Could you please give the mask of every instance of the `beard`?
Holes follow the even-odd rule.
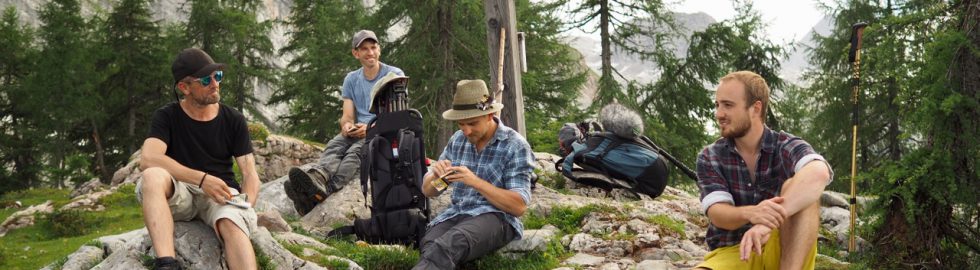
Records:
[[[729,127],[726,129],[722,128],[722,136],[728,139],[736,139],[745,136],[750,129],[752,125],[752,123],[746,119],[745,121],[730,121]]]
[[[197,104],[200,105],[209,105],[218,103],[220,100],[220,96],[219,92],[216,92],[212,94],[211,93],[207,93],[202,95],[190,95],[190,98],[192,102]]]

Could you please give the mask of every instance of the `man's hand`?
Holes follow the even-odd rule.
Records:
[[[763,247],[769,239],[772,229],[762,225],[758,224],[752,226],[743,236],[740,245],[740,259],[743,261],[747,261],[750,257],[752,252],[756,250],[756,254],[761,255]]]
[[[230,189],[225,182],[221,179],[217,177],[211,175],[207,175],[203,180],[204,181],[201,186],[203,192],[208,195],[211,199],[217,203],[222,205],[232,198],[231,192],[228,190]]]
[[[744,214],[751,224],[764,225],[770,229],[775,229],[781,226],[787,215],[785,208],[780,204],[784,201],[783,197],[775,197],[770,199],[765,200],[754,206],[746,208]]]
[[[354,124],[352,123],[346,123],[344,129],[344,133],[343,131],[344,136],[356,139],[361,139],[366,137],[366,132],[367,128],[366,124],[362,123],[358,123]]]
[[[470,170],[465,166],[453,166],[448,168],[448,170],[456,172],[443,178],[450,182],[460,182],[464,184],[469,186],[473,186],[474,181],[478,181],[485,182],[485,181],[477,176]]]

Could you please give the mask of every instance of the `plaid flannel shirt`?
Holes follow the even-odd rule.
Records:
[[[808,143],[801,139],[785,132],[775,132],[765,127],[763,133],[755,175],[755,179],[751,179],[746,164],[736,150],[734,140],[722,138],[702,150],[697,159],[697,172],[702,204],[702,212],[706,214],[709,207],[716,203],[727,203],[738,206],[756,205],[762,201],[779,195],[783,182],[792,177],[807,163],[816,160],[826,162],[822,156],[816,153]],[[738,245],[743,235],[753,224],[747,224],[733,231],[718,228],[710,223],[705,240],[711,250],[721,247]],[[834,176],[831,169],[831,182]]]
[[[469,142],[461,131],[457,131],[451,138],[438,160],[450,160],[453,166],[466,166],[477,176],[499,188],[517,192],[526,204],[530,205],[531,197],[530,191],[533,156],[530,146],[522,136],[512,129],[500,123],[499,119],[493,118],[499,124],[494,135],[481,152],[477,153],[475,145]],[[523,236],[523,226],[518,218],[499,209],[494,206],[474,188],[458,182],[454,182],[450,206],[429,223],[430,227],[458,215],[474,216],[490,212],[498,212],[503,213],[506,220],[516,231],[519,239]]]

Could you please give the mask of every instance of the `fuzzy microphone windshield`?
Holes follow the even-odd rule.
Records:
[[[644,125],[640,115],[626,107],[618,103],[612,103],[603,107],[600,112],[600,121],[605,130],[623,138],[632,139],[644,133]]]

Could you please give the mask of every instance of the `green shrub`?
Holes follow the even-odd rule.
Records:
[[[527,229],[539,229],[545,225],[550,224],[556,227],[566,234],[571,234],[579,231],[582,221],[587,214],[594,211],[598,212],[613,213],[617,212],[614,207],[603,205],[591,204],[578,208],[574,208],[566,206],[557,206],[553,207],[547,216],[542,216],[534,212],[530,212],[521,220]]]
[[[352,237],[342,239],[336,238],[327,239],[326,244],[335,248],[328,250],[318,250],[324,254],[347,258],[355,262],[365,269],[410,269],[419,261],[419,254],[417,250],[405,248],[406,249],[389,248],[373,245],[363,246],[359,246],[350,241]],[[323,256],[318,263],[325,264],[331,263]]]
[[[555,172],[547,172],[536,170],[535,172],[538,176],[538,182],[536,183],[546,186],[562,193],[566,193],[568,192],[566,184],[567,180],[564,176],[559,173]]]
[[[274,261],[259,248],[254,248],[258,269],[265,270],[274,270],[278,268]],[[258,246],[253,240],[252,244],[253,248]]]
[[[264,142],[270,134],[266,126],[260,123],[254,122],[248,124],[248,129],[251,139],[257,141]]]
[[[530,270],[537,269],[556,269],[562,262],[573,254],[568,251],[561,245],[558,236],[548,242],[546,251],[533,251],[517,258],[510,258],[495,252],[471,262],[463,264],[460,268],[464,270],[503,269],[526,269]]]
[[[648,217],[646,220],[649,223],[658,225],[664,233],[671,233],[676,234],[679,238],[684,239],[686,234],[685,233],[685,227],[683,222],[674,219],[666,215],[660,214]]]
[[[89,233],[100,224],[100,221],[88,215],[84,211],[72,209],[66,210],[57,210],[51,213],[44,215],[41,220],[41,224],[46,230],[50,239],[66,237],[72,237],[84,235]]]
[[[107,195],[99,199],[99,203],[107,207],[117,208],[120,207],[139,207],[139,203],[136,198],[135,191],[135,184],[128,183],[118,187],[114,193]]]

